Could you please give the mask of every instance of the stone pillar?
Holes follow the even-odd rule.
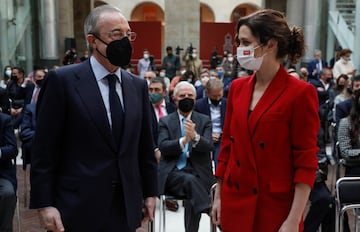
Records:
[[[46,1],[39,1],[40,15],[39,19],[40,31],[40,59],[42,64],[48,66],[50,69],[54,65],[59,63],[58,35],[57,28],[57,8],[55,0],[48,0]]]
[[[360,0],[356,0],[356,9],[355,18],[355,22],[356,28],[355,26],[354,44],[354,49],[352,55],[353,64],[357,70],[356,74],[359,74],[360,72],[360,53],[357,51],[360,51]]]
[[[304,25],[304,4],[302,1],[296,0],[288,0],[287,3],[286,16],[288,20],[289,25],[293,25],[300,26]]]
[[[183,1],[173,0],[165,0],[165,33],[165,41],[163,51],[164,55],[166,46],[172,46],[175,53],[175,48],[178,46],[185,49],[192,43],[193,47],[197,49],[198,53],[200,53],[200,0]],[[184,55],[184,51],[181,51],[180,56]]]
[[[315,48],[316,49],[320,49],[320,37],[319,39],[320,33],[320,19],[321,13],[320,4],[319,0],[305,0],[304,3],[305,7],[304,8],[305,14],[304,29],[305,41],[307,48],[306,53],[304,59],[305,62],[309,62],[315,56],[313,56]]]
[[[327,49],[326,58],[328,62],[335,56],[335,48],[336,40],[335,35],[332,30],[330,25],[328,23],[327,29],[328,33],[327,40]],[[328,15],[330,11],[334,11],[336,7],[336,0],[330,0],[329,3],[329,8]],[[330,66],[330,63],[327,64]],[[324,56],[323,58],[325,58]]]

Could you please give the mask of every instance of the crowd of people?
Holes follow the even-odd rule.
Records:
[[[316,232],[321,225],[322,232],[335,231],[335,213],[334,198],[326,183],[328,166],[342,158],[346,167],[345,176],[359,176],[360,122],[360,79],[350,59],[352,53],[351,49],[341,49],[331,68],[322,57],[320,49],[314,52],[314,60],[297,70],[296,64],[305,52],[303,31],[300,27],[288,25],[286,18],[278,11],[267,9],[258,11],[239,20],[236,33],[237,52],[225,51],[222,58],[212,57],[210,70],[205,68],[196,48],[190,46],[181,54],[174,54],[172,46],[167,46],[161,66],[157,67],[150,52],[145,48],[135,71],[129,67],[132,50],[131,42],[136,36],[119,9],[105,4],[92,10],[84,22],[88,51],[80,60],[74,48],[66,51],[62,68],[49,70],[36,66],[28,76],[21,67],[5,66],[0,86],[0,231],[11,231],[17,191],[15,160],[18,153],[17,144],[21,144],[23,164],[31,164],[31,193],[30,208],[38,210],[41,226],[48,231],[119,231],[134,231],[149,220],[154,220],[155,199],[161,194],[185,197],[185,231],[198,232],[201,213],[212,215],[213,222],[225,231],[238,231],[238,225],[244,231],[295,231]],[[179,209],[176,201],[168,200],[166,205],[172,210]],[[208,196],[211,188],[216,183],[213,206]],[[304,222],[302,218],[308,200],[311,204]],[[327,154],[326,147],[337,142],[339,146],[333,145],[333,154]],[[345,232],[350,230],[345,219]],[[342,157],[335,156],[339,150]]]

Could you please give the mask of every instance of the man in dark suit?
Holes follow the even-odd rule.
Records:
[[[40,93],[37,105],[37,124],[31,160],[31,194],[30,207],[38,210],[41,225],[49,231],[102,231],[111,232],[118,231],[133,232],[143,222],[153,219],[156,198],[158,194],[157,171],[157,164],[154,156],[147,82],[119,68],[130,63],[132,50],[130,41],[134,40],[135,34],[131,32],[129,24],[119,9],[106,4],[93,9],[85,21],[84,27],[88,47],[92,55],[87,61],[50,71]]]
[[[24,111],[23,109],[23,117],[22,121],[20,125],[20,129],[19,136],[22,143],[22,152],[23,166],[23,170],[25,170],[27,165],[31,163],[31,152],[33,144],[35,134],[36,122],[36,103],[26,104]]]
[[[25,78],[24,84],[22,84],[23,90],[21,91],[24,91],[24,103],[25,107],[27,104],[34,103],[36,103],[42,85],[46,74],[44,69],[40,68],[39,68],[33,71],[33,81],[29,78]]]
[[[322,70],[324,68],[328,66],[326,61],[324,60],[322,60],[322,54],[320,50],[316,49],[314,52],[314,59],[310,61],[310,62],[308,65],[309,79],[315,79],[320,77],[320,73]]]
[[[155,156],[158,162],[160,161],[161,153],[160,148],[159,150],[157,143],[159,130],[158,132],[158,125],[159,119],[171,113],[176,111],[176,107],[174,103],[168,102],[166,102],[165,97],[167,96],[166,85],[163,78],[157,77],[156,77],[150,80],[149,89],[149,95],[150,101],[152,104],[151,110],[152,112],[152,123],[153,135],[155,146],[154,150],[155,154]]]
[[[160,119],[159,124],[159,134],[158,143],[162,154],[159,169],[159,186],[161,194],[169,194],[179,196],[186,196],[185,207],[185,227],[187,232],[194,232],[198,231],[199,223],[201,217],[201,213],[209,209],[210,205],[210,200],[208,196],[211,185],[215,182],[212,172],[210,153],[212,149],[211,128],[211,121],[209,117],[200,113],[193,111],[194,102],[196,98],[195,86],[187,82],[183,81],[177,84],[174,90],[174,101],[178,108],[178,111],[170,114]]]
[[[0,112],[0,231],[12,231],[13,217],[15,209],[16,203],[16,191],[17,187],[16,172],[16,167],[14,161],[18,153],[16,139],[12,122],[10,116]]]
[[[224,123],[226,108],[226,98],[223,97],[224,85],[222,81],[218,79],[212,79],[207,82],[206,87],[206,97],[196,101],[195,110],[199,112],[207,115],[211,118],[212,124],[212,138],[214,145],[213,155],[213,159],[215,163],[215,168],[217,165],[217,159],[220,148],[222,132],[222,130]]]

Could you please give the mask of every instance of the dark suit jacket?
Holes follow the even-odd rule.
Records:
[[[354,98],[352,97],[336,105],[336,111],[335,109],[336,115],[335,114],[336,127],[338,128],[339,123],[341,119],[347,117],[350,113],[352,107],[354,103]]]
[[[23,117],[22,121],[20,125],[20,139],[22,143],[22,150],[23,168],[25,171],[26,165],[31,163],[31,151],[33,144],[35,132],[36,122],[36,105],[34,104],[27,104],[24,109],[23,112]]]
[[[317,59],[313,59],[313,61],[312,59],[308,65],[309,78],[312,79],[310,78],[315,78],[319,77],[319,73],[318,72],[316,76],[313,76],[312,74],[314,69],[317,69],[317,65],[319,61]],[[321,60],[322,66],[323,68],[328,66],[327,62],[325,60]]]
[[[209,101],[208,97],[204,97],[206,98],[198,99],[196,102],[194,110],[203,114],[208,115],[211,119],[211,115]],[[220,112],[221,114],[221,127],[223,127],[224,123],[225,116],[226,110],[226,105],[227,99],[223,97],[221,100]]]
[[[159,130],[158,123],[154,107],[150,103],[152,118],[152,127],[154,142],[155,147],[153,148],[158,148],[158,138]],[[166,108],[167,114],[169,114],[175,112],[176,110],[177,109],[175,104],[170,102],[166,102]]]
[[[124,123],[122,136],[119,150],[113,139],[106,111],[100,91],[89,61],[85,61],[79,64],[69,65],[59,69],[50,71],[39,96],[37,108],[37,120],[35,137],[31,160],[31,193],[30,208],[37,208],[53,206],[59,209],[66,228],[72,231],[99,231],[106,218],[112,203],[112,195],[114,191],[113,182],[120,181],[124,198],[125,211],[130,229],[140,226],[142,215],[141,211],[144,197],[156,196],[158,192],[157,185],[157,164],[154,156],[147,82],[135,76],[122,70],[121,72],[124,106]]]
[[[16,138],[14,132],[14,130],[10,116],[0,112],[0,147],[1,151],[0,166],[0,177],[8,180],[12,183],[16,191],[17,186],[16,173],[16,167],[13,161],[16,157],[18,153],[17,146]]]
[[[165,191],[165,184],[169,173],[174,169],[179,157],[182,152],[179,142],[181,135],[181,131],[179,117],[177,112],[174,112],[160,119],[159,124],[159,131],[158,144],[162,154],[159,169],[159,190],[162,195]],[[190,141],[189,148],[189,159],[193,167],[196,171],[203,183],[206,189],[210,189],[211,185],[215,182],[212,171],[210,152],[213,148],[212,143],[212,137],[211,122],[209,117],[200,113],[193,111],[190,119],[196,124],[196,130],[200,137],[199,143],[193,148]]]

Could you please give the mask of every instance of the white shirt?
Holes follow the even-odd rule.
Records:
[[[112,125],[111,114],[109,100],[109,87],[107,79],[105,78],[110,72],[103,67],[92,55],[90,58],[90,63],[96,79],[99,89],[101,93],[102,97],[107,113],[108,119],[110,126]],[[118,77],[118,81],[116,83],[116,91],[120,99],[121,104],[124,111],[124,105],[122,92],[121,83],[122,81],[120,68],[119,68],[112,74],[114,74]]]

